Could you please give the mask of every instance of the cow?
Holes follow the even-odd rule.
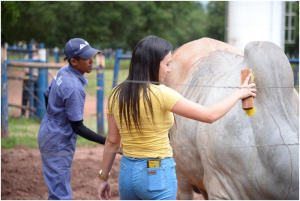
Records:
[[[199,189],[205,199],[299,199],[299,96],[294,87],[292,68],[287,58],[281,49],[271,42],[251,42],[246,45],[244,53],[228,44],[209,38],[204,38],[188,43],[180,47],[172,56],[171,70],[165,81],[167,86],[172,88],[188,99],[205,106],[209,106],[224,99],[241,85],[240,71],[244,69],[252,69],[257,89],[257,95],[254,101],[256,112],[252,117],[248,116],[243,109],[240,101],[222,118],[211,124],[200,122],[175,115],[175,123],[170,132],[170,142],[173,149],[174,157],[177,164],[176,169],[178,184],[177,199],[194,199],[193,187]]]

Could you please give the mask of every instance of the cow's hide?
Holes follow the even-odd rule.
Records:
[[[178,199],[193,199],[192,185],[197,186],[206,199],[299,199],[299,105],[299,95],[293,87],[293,73],[289,61],[281,49],[271,42],[252,42],[247,45],[244,53],[225,43],[208,38],[204,38],[186,44],[179,48],[172,57],[172,71],[167,77],[166,81],[168,86],[176,90],[186,98],[205,106],[209,106],[224,99],[236,89],[219,87],[240,87],[240,70],[245,69],[253,69],[255,76],[255,82],[258,89],[255,105],[257,113],[250,118],[242,109],[241,101],[234,106],[225,116],[212,124],[203,123],[175,115],[176,123],[170,131],[171,144],[173,148],[178,181]]]

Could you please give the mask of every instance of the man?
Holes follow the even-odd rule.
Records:
[[[42,121],[38,135],[38,140],[39,148],[41,153],[44,179],[49,189],[49,199],[72,199],[72,191],[70,183],[72,162],[76,147],[77,136],[79,135],[87,139],[104,145],[106,138],[99,135],[84,126],[83,121],[83,114],[85,99],[85,95],[84,84],[88,85],[87,79],[83,74],[92,72],[93,58],[99,51],[91,47],[85,40],[79,38],[75,38],[68,41],[64,48],[64,52],[69,63],[69,65],[62,67],[57,73],[45,93],[45,97],[47,112]]]

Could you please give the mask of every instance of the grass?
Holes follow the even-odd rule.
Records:
[[[23,145],[29,147],[36,148],[38,147],[37,140],[37,135],[40,123],[41,122],[37,119],[17,118],[11,118],[10,116],[9,121],[9,125],[8,129],[9,133],[9,137],[5,138],[1,138],[1,147],[6,148],[12,148],[17,145]]]
[[[18,118],[14,118],[10,117],[9,120],[9,132],[8,137],[4,138],[1,138],[1,147],[4,148],[12,148],[18,145],[21,145],[32,148],[38,148],[38,144],[37,135],[39,130],[40,124],[40,120],[36,119]],[[96,143],[87,140],[80,136],[78,136],[77,142],[77,146],[91,147],[96,145]],[[88,119],[85,119],[84,124],[89,128],[94,131],[97,131],[96,117],[92,117]],[[105,132],[106,134],[107,132],[107,128]]]
[[[96,97],[96,89],[95,91],[97,84],[97,75],[96,71],[94,71],[92,72],[84,75],[87,77],[89,85],[88,87],[85,87],[86,93],[91,96]],[[105,98],[109,98],[108,97],[112,89],[113,78],[114,74],[114,70],[112,69],[105,69],[104,74],[104,90]],[[128,74],[128,68],[122,68],[119,70],[119,74],[118,83],[119,83],[127,78]]]
[[[9,133],[7,138],[1,138],[1,148],[12,148],[18,145],[21,145],[32,148],[38,148],[37,134],[39,130],[40,124],[40,120],[36,119],[19,118],[15,118],[9,117],[9,126],[8,131]],[[87,96],[96,97],[96,88],[97,84],[96,75],[96,70],[88,74],[85,74],[89,82],[89,86],[85,88]],[[105,82],[105,99],[106,101],[110,93],[112,88],[113,72],[113,68],[105,68],[104,76]],[[125,62],[121,63],[119,74],[119,83],[127,78],[128,74],[129,61]],[[90,129],[97,132],[97,124],[96,115],[84,119],[84,124]],[[85,139],[80,136],[78,136],[77,142],[77,146],[80,147],[84,146],[87,147],[91,147],[96,145],[96,143],[89,141]],[[107,135],[107,122],[105,122],[105,135]]]

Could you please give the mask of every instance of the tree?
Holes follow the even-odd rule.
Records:
[[[210,1],[207,6],[208,11],[207,24],[208,22],[207,32],[207,36],[214,39],[222,41],[225,41],[225,1]]]
[[[197,2],[193,5],[193,7],[188,12],[185,16],[186,16],[182,22],[182,23],[181,27],[177,27],[176,31],[172,32],[177,35],[177,42],[178,42],[177,46],[184,44],[191,41],[201,39],[199,38],[206,37],[207,35],[206,30],[208,25],[207,20],[207,14],[205,13],[201,3]]]
[[[28,7],[32,6],[36,3],[34,2],[27,2],[25,7],[23,7],[24,3],[19,1],[15,2],[16,1],[12,1],[10,2],[1,2],[1,18],[2,16],[1,27],[2,25],[1,34],[2,42],[14,43],[17,42],[15,38],[19,37],[19,41],[24,40],[28,40],[29,42],[32,29],[29,29],[30,24],[30,20],[29,20],[25,23],[27,19],[28,19],[30,14],[23,12],[28,9]],[[31,6],[26,6],[29,5]]]
[[[285,52],[291,56],[294,55],[299,57],[299,1],[295,1],[297,2],[293,2],[293,6],[292,8],[294,13],[295,11],[296,15],[294,19],[293,25],[295,25],[295,44],[286,44],[285,47]],[[286,2],[286,12],[288,12],[289,7],[288,9],[289,2]]]
[[[33,37],[36,41],[45,43],[45,47],[52,47],[57,46],[61,48],[71,38],[80,37],[85,39],[94,45],[101,45],[101,48],[111,47],[116,48],[133,49],[137,42],[142,38],[148,35],[156,35],[169,41],[176,47],[195,39],[205,36],[206,19],[206,15],[203,10],[202,5],[198,2],[155,2],[151,1],[141,2],[108,1],[104,2],[84,1],[73,2],[55,1],[12,2],[6,1],[1,3],[2,19],[2,32],[1,30],[2,43],[7,42],[11,44],[21,41],[29,42]]]

